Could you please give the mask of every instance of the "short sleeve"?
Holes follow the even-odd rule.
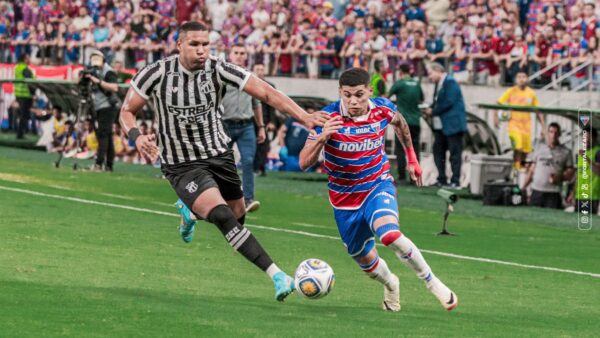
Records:
[[[140,70],[133,78],[130,84],[133,89],[141,96],[147,101],[152,92],[156,86],[160,81],[162,77],[163,72],[163,68],[160,63],[161,62],[156,62],[145,67]]]
[[[533,91],[532,96],[532,106],[536,107],[540,104],[539,103],[538,99],[535,93]]]
[[[245,69],[236,65],[218,59],[216,68],[219,80],[240,90],[243,90],[245,86],[251,75],[251,73]]]
[[[509,98],[511,94],[511,90],[510,88],[506,90],[498,100],[498,103],[501,104],[507,104],[509,100]]]

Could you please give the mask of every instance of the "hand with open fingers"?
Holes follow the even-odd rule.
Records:
[[[418,162],[411,162],[413,163],[408,163],[407,169],[411,178],[416,184],[419,187],[423,186],[422,181],[422,170]]]
[[[142,135],[136,138],[136,147],[141,154],[151,159],[153,164],[157,159],[159,154],[159,150],[156,141],[156,137],[153,133],[149,135]]]
[[[309,119],[306,126],[310,129],[312,129],[315,127],[320,126],[324,126],[327,121],[331,119],[330,115],[325,112],[321,111],[319,111],[313,113],[309,115]]]
[[[342,117],[338,116],[330,119],[324,123],[321,135],[321,140],[325,142],[326,141],[343,126],[343,122]]]

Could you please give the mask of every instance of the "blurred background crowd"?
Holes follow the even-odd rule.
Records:
[[[587,79],[592,79],[591,88],[600,89],[600,51],[598,47],[600,4],[599,0],[431,0],[349,0],[345,1],[299,0],[252,0],[248,1],[200,0],[17,0],[0,2],[0,63],[15,63],[23,53],[30,54],[33,64],[56,65],[80,63],[94,47],[103,51],[109,62],[121,67],[138,69],[171,53],[175,48],[178,24],[191,20],[202,22],[211,27],[211,54],[225,57],[230,47],[237,43],[245,44],[249,52],[248,67],[255,63],[265,64],[267,75],[336,78],[343,69],[350,67],[363,67],[371,71],[376,60],[383,61],[383,75],[393,77],[399,64],[410,64],[414,76],[425,76],[427,62],[440,62],[459,81],[487,85],[511,85],[518,70],[524,69],[530,74],[542,71],[533,85],[542,85],[561,75],[578,68],[563,84],[575,89]]]

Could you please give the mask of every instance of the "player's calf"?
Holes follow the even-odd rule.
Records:
[[[417,276],[425,282],[428,288],[440,302],[445,309],[450,310],[457,306],[458,302],[457,296],[435,276],[419,250],[414,243],[400,232],[399,227],[396,222],[381,224],[377,224],[383,222],[375,222],[377,223],[375,231],[384,245],[393,250],[396,255],[400,260],[403,263],[416,273]]]
[[[280,301],[284,300],[286,296],[293,292],[294,288],[292,278],[286,275],[280,270],[250,231],[239,223],[231,209],[226,205],[218,205],[208,213],[207,220],[216,225],[225,237],[229,244],[238,252],[260,269],[268,274],[275,284],[276,292],[276,299]]]
[[[356,256],[355,259],[361,268],[368,276],[384,285],[384,297],[382,305],[383,309],[387,311],[400,311],[400,286],[398,277],[392,273],[384,260],[378,256],[376,249],[371,249],[370,251],[366,250],[368,252],[363,256]]]

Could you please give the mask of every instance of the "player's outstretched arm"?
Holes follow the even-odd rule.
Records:
[[[156,144],[155,135],[141,135],[141,133],[137,127],[136,118],[137,113],[141,110],[147,101],[132,88],[129,88],[128,92],[122,105],[119,119],[122,129],[129,139],[134,141],[135,144],[138,151],[150,158],[154,162],[158,157],[158,148]]]
[[[305,170],[313,166],[317,163],[320,154],[328,139],[342,127],[343,123],[342,119],[339,117],[334,117],[326,122],[323,127],[322,131],[319,135],[314,131],[312,131],[303,148],[300,154],[299,163],[301,169]]]
[[[415,152],[409,127],[404,117],[400,113],[396,112],[393,118],[391,123],[394,129],[396,135],[402,144],[406,155],[408,164],[407,167],[412,180],[416,182],[417,186],[422,186],[422,172]]]
[[[299,106],[291,99],[280,91],[274,88],[264,81],[253,75],[251,75],[243,90],[247,93],[255,98],[296,119],[310,129],[318,126],[322,126],[329,117],[327,114],[319,113],[309,114]]]

